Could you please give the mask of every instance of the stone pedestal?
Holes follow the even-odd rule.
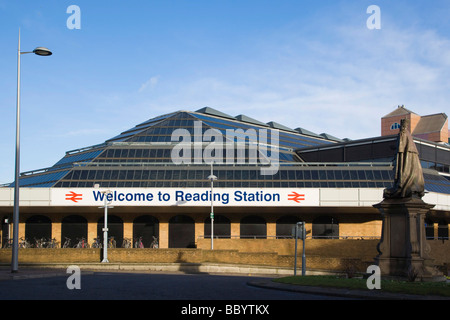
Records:
[[[377,248],[379,255],[375,258],[375,262],[380,268],[381,274],[396,277],[407,278],[411,279],[414,274],[416,280],[425,281],[442,281],[446,278],[433,266],[433,260],[429,257],[430,247],[426,241],[424,220],[426,213],[435,206],[428,204],[418,198],[398,198],[390,199],[388,198],[373,206],[381,212],[383,218],[382,231],[382,236]]]

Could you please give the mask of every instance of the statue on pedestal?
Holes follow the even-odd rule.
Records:
[[[446,279],[435,268],[429,255],[430,247],[426,240],[424,221],[426,213],[435,206],[426,203],[421,199],[424,195],[424,180],[418,152],[412,137],[407,128],[408,123],[405,118],[401,123],[397,146],[398,148],[395,160],[395,175],[393,187],[384,190],[382,202],[374,205],[381,213],[383,219],[381,239],[377,247],[379,254],[375,259],[375,263],[379,266],[382,275],[401,277],[409,277],[413,274],[423,281],[442,281]]]
[[[395,174],[394,187],[384,190],[384,198],[406,198],[413,197],[421,199],[424,194],[424,179],[417,149],[410,132],[407,128],[408,124],[407,119],[402,119],[401,122],[398,140],[398,150],[395,162]]]

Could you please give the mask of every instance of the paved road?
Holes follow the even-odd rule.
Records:
[[[46,305],[39,301],[35,304],[16,302],[17,309],[31,316],[51,306],[60,306],[60,314],[69,314],[73,317],[77,315],[86,316],[89,309],[89,316],[97,315],[104,318],[114,318],[121,317],[125,309],[130,317],[153,317],[157,314],[163,315],[165,319],[182,319],[187,317],[193,319],[209,318],[220,319],[238,318],[243,316],[247,319],[251,317],[271,319],[282,319],[287,315],[298,310],[300,300],[337,300],[342,298],[260,288],[248,285],[248,281],[263,281],[271,278],[237,275],[185,274],[150,273],[82,272],[80,279],[80,289],[68,289],[66,284],[71,274],[36,278],[5,280],[0,280],[0,300],[5,307],[10,307],[10,300],[59,300]],[[88,305],[84,302],[72,304],[66,308],[61,300],[114,300],[106,306],[91,301]],[[128,300],[128,304],[121,302],[116,303],[115,300]],[[130,304],[129,300],[140,300],[136,303]],[[309,305],[312,301],[304,301]]]
[[[232,301],[241,300],[323,300],[331,299],[335,300],[341,298],[265,289],[247,285],[247,281],[255,281],[268,278],[249,276],[212,275],[208,274],[173,274],[155,273],[151,274],[137,273],[94,272],[80,275],[80,289],[69,290],[66,283],[70,275],[16,280],[4,280],[0,282],[0,300],[38,300],[68,300],[79,299],[92,300],[96,299],[103,300],[195,300],[228,300]]]

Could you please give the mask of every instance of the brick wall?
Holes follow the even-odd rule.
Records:
[[[214,263],[239,264],[284,267],[290,268],[294,266],[294,241],[290,239],[267,240],[261,239],[215,239],[214,250],[209,250],[210,242],[208,238],[198,241],[199,249],[126,249],[120,248],[108,250],[108,260],[112,263]],[[363,273],[369,264],[373,264],[373,258],[377,255],[376,246],[379,240],[329,240],[307,239],[305,248],[307,269],[314,269],[344,271],[350,266]],[[100,263],[102,258],[102,249],[80,249],[69,248],[65,249],[19,249],[19,264],[60,263]],[[450,265],[450,241],[433,240],[428,242],[431,248],[431,255],[436,265]],[[11,249],[0,249],[0,264],[11,264]],[[298,257],[297,266],[301,268],[302,241],[298,241]]]
[[[411,132],[413,132],[417,125],[420,120],[421,117],[418,115],[412,113],[410,114],[406,114],[395,116],[384,118],[381,119],[381,136],[397,134],[399,131],[398,129],[392,130],[391,127],[392,124],[396,123],[400,124],[401,120],[405,118],[409,120],[410,124],[408,130]]]
[[[362,259],[371,259],[377,255],[376,246],[380,240],[364,240],[342,239],[338,240],[328,239],[307,239],[305,243],[305,250],[306,254],[327,257],[357,258]],[[274,252],[280,255],[294,255],[295,243],[295,239],[214,239],[214,249],[223,250],[237,250],[240,252]],[[202,249],[210,249],[210,239],[198,239],[197,244],[197,248]],[[298,252],[302,253],[302,241],[298,239]]]

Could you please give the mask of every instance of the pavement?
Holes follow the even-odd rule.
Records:
[[[39,278],[59,276],[70,276],[66,273],[66,269],[41,268],[39,267],[25,267],[23,268],[19,266],[18,272],[12,272],[10,267],[1,266],[0,269],[0,281],[5,280],[15,280],[26,279]]]
[[[350,299],[367,300],[450,300],[450,297],[434,296],[426,295],[426,296],[385,292],[381,290],[355,290],[326,287],[303,286],[278,283],[268,279],[264,280],[256,279],[246,283],[250,286],[273,290],[280,290],[338,297],[345,297]],[[11,266],[0,265],[0,281],[7,280],[15,280],[63,276],[68,277],[71,273],[67,273],[67,266],[51,264],[44,264],[40,265],[31,265],[19,266],[18,272],[11,272]],[[176,270],[168,264],[166,269],[162,268],[160,264],[153,268],[148,265],[112,264],[78,264],[82,274],[100,272],[149,272],[147,273],[161,272],[205,273],[196,266],[192,268],[185,266]],[[219,266],[215,265],[211,274],[242,274],[260,276],[279,277],[284,275],[267,273],[267,269],[260,269],[256,266],[241,266],[240,273],[238,269],[230,269],[230,265],[225,265],[223,271],[219,272]],[[247,272],[253,270],[253,274]],[[450,284],[450,280],[446,281]]]

